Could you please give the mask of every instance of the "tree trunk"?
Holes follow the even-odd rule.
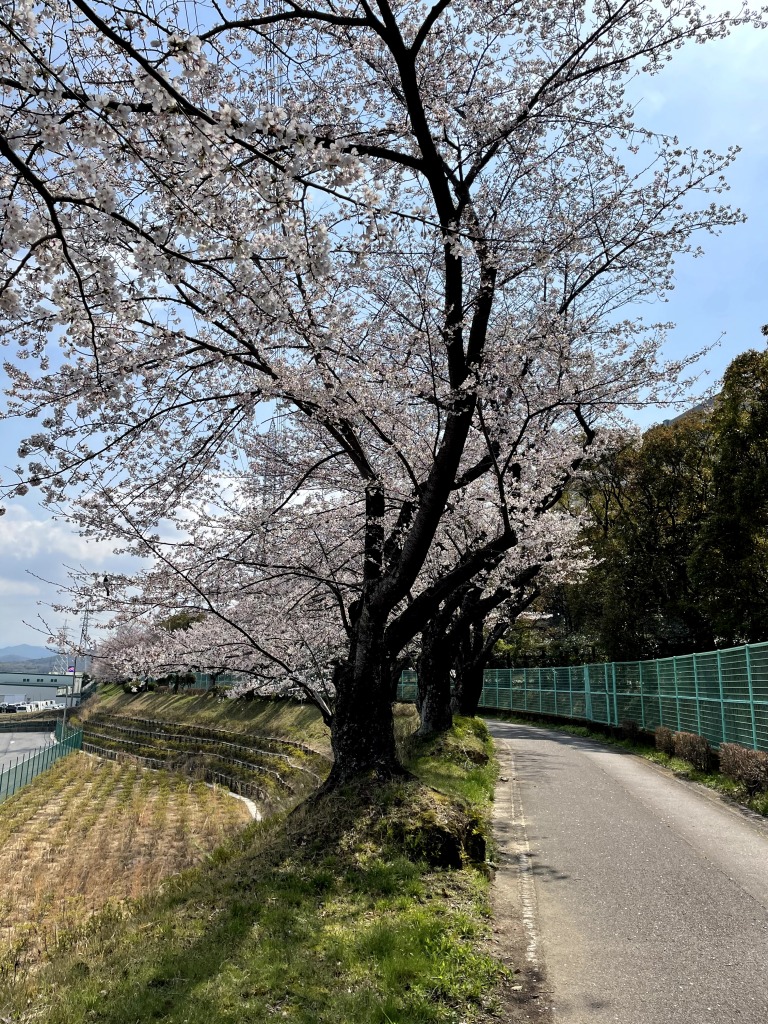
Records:
[[[361,777],[373,777],[384,780],[404,774],[397,758],[394,734],[391,661],[383,652],[383,626],[372,620],[364,609],[356,628],[349,660],[337,667],[335,679],[336,694],[331,732],[334,765],[323,789],[327,790]]]
[[[484,682],[484,671],[489,657],[497,641],[504,635],[509,625],[508,621],[504,620],[497,623],[486,637],[484,633],[484,621],[480,620],[466,627],[456,649],[456,678],[453,700],[453,708],[456,713],[466,716],[476,716]]]
[[[453,709],[457,714],[470,717],[476,714],[483,687],[484,675],[484,661],[473,660],[468,663],[457,666],[457,675],[454,694],[452,703]]]
[[[422,644],[417,666],[418,680],[418,703],[421,720],[419,735],[426,736],[447,731],[452,725],[450,668],[452,659],[441,616],[436,616],[423,631]]]
[[[481,657],[483,646],[483,625],[482,621],[477,625],[466,623],[462,627],[455,651],[455,667],[456,675],[452,700],[452,707],[455,713],[465,716],[472,716],[476,713],[482,688],[484,663]]]

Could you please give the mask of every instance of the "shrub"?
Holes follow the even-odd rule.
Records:
[[[722,743],[719,748],[720,771],[736,781],[744,784],[751,795],[768,790],[768,753],[747,748],[735,743]]]
[[[698,770],[707,771],[712,768],[714,761],[714,755],[709,743],[705,738],[696,734],[687,732],[675,732],[674,737],[674,751],[675,755],[688,761]]]
[[[674,738],[674,734],[672,730],[665,726],[661,725],[655,729],[655,745],[657,750],[671,756],[675,753]]]
[[[632,720],[623,720],[618,723],[624,739],[634,742],[638,742],[640,731],[640,727],[638,723]]]

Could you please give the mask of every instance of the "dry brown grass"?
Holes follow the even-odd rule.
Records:
[[[163,879],[200,862],[213,849],[250,820],[246,806],[223,791],[183,777],[77,754],[64,758],[0,808],[0,972],[15,974],[44,959],[47,952],[69,935],[75,935],[90,916],[109,907],[116,913],[126,900],[135,899],[156,888]]]
[[[101,712],[116,716],[152,718],[180,724],[191,724],[225,730],[233,733],[242,732],[275,736],[304,743],[323,753],[330,753],[330,735],[317,709],[308,704],[287,700],[259,698],[252,700],[232,700],[214,694],[151,692],[134,695],[125,695],[120,687],[112,685],[102,687],[94,698],[83,708],[82,717]]]

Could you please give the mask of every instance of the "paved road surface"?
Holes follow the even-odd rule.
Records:
[[[0,732],[0,771],[15,763],[18,757],[26,757],[38,749],[50,743],[50,731],[45,733],[21,732]]]
[[[528,899],[523,871],[523,903],[531,920],[530,955],[541,960],[551,989],[555,1024],[768,1024],[768,825],[750,820],[712,796],[678,780],[642,760],[586,741],[526,726],[489,721],[503,764],[500,798],[517,819],[506,834],[507,863],[517,865],[518,842],[527,843],[533,879]]]

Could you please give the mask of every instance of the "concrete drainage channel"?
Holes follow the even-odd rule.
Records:
[[[234,792],[230,791],[230,796],[244,803],[253,819],[259,821],[263,820],[263,817],[256,804],[248,798]],[[212,784],[209,785],[213,788]]]

